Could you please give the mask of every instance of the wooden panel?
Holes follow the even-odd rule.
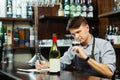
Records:
[[[41,39],[51,39],[53,33],[57,33],[58,34],[58,38],[64,38],[64,36],[66,33],[66,29],[67,21],[62,21],[58,20],[56,21],[52,20],[48,20],[45,22],[39,23],[39,35],[38,33],[39,37],[39,41]]]
[[[39,40],[44,39],[51,39],[51,37],[53,33],[57,33],[58,34],[58,38],[63,38],[66,32],[66,28],[65,30],[67,22],[68,21],[58,20],[48,20],[50,19],[47,20],[43,22],[39,21],[38,28],[38,38]],[[57,16],[57,11],[59,7],[57,4],[56,6],[52,7],[39,7],[38,10],[38,14],[39,12],[38,16],[44,15],[47,16]]]
[[[38,14],[39,16],[43,15],[48,16],[56,16],[57,15],[57,11],[59,7],[60,6],[56,5],[53,7],[38,7],[38,11],[39,9]]]
[[[110,24],[114,24],[118,26],[120,29],[120,19],[119,21],[120,17],[120,16],[116,16],[118,17],[110,17],[109,20]]]
[[[99,37],[101,38],[105,38],[106,29],[106,25],[107,27],[109,23],[107,18],[100,18],[99,21]]]
[[[120,67],[120,49],[118,47],[116,50],[115,48],[116,56],[116,66],[119,67]]]
[[[99,0],[92,0],[94,9],[94,17],[97,18],[98,16],[98,2],[97,1]]]
[[[107,12],[112,11],[113,4],[113,0],[97,0],[98,2],[98,14],[101,14]]]
[[[113,0],[97,0],[98,2],[98,12],[99,16],[101,14],[103,14],[107,12],[111,12],[113,7]],[[105,18],[99,18],[99,37],[104,38],[105,38],[106,29],[106,25],[107,26],[112,23],[114,22],[111,22],[111,19],[110,21],[108,17]],[[113,19],[113,21],[114,21],[114,20]]]

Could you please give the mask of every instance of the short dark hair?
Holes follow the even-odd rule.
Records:
[[[86,24],[84,25],[88,24],[87,20],[83,17],[81,16],[77,16],[75,17],[71,17],[68,22],[66,29],[67,31],[72,28],[79,28],[81,24]]]

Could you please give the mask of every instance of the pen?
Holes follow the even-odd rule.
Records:
[[[40,61],[40,57],[41,56],[37,55],[37,59],[38,59],[40,64],[42,64],[41,59]]]

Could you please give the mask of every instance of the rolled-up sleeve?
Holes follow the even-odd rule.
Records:
[[[111,42],[106,42],[102,47],[101,49],[101,53],[102,63],[107,64],[113,73],[115,71],[116,67],[116,55],[114,49],[110,43]]]
[[[72,50],[71,52],[71,46],[68,50],[68,52],[67,50],[61,58],[60,61],[61,65],[61,69],[67,68],[66,67],[66,66],[71,64],[72,61],[75,56],[75,54]]]

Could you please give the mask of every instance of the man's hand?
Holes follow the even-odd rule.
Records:
[[[49,62],[45,61],[41,61],[41,64],[38,59],[35,64],[35,68],[38,69],[49,68]]]
[[[79,46],[74,46],[73,45],[72,50],[76,52],[77,55],[81,58],[85,60],[87,57],[87,56],[84,51],[84,48]]]

